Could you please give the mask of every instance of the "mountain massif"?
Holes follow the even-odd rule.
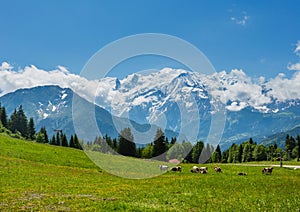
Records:
[[[160,71],[146,75],[138,74],[133,74],[121,79],[108,77],[97,81],[97,89],[94,93],[94,101],[88,98],[82,98],[82,92],[52,85],[19,90],[0,96],[0,102],[6,107],[9,114],[21,104],[28,117],[34,117],[37,129],[42,126],[46,126],[47,130],[62,129],[68,134],[75,133],[73,121],[75,112],[80,124],[87,126],[90,121],[87,114],[92,113],[102,134],[107,134],[116,138],[121,127],[126,128],[129,123],[140,132],[145,132],[150,129],[150,124],[167,130],[169,136],[180,134],[187,140],[189,134],[194,133],[197,138],[205,141],[210,131],[214,114],[218,112],[224,114],[224,129],[220,143],[223,148],[227,148],[234,142],[241,142],[252,137],[260,143],[268,136],[293,129],[300,125],[300,101],[298,97],[292,98],[285,98],[280,94],[290,92],[278,90],[275,82],[261,80],[255,84],[239,70],[228,74],[221,72],[210,75],[206,75],[182,70],[164,69]],[[97,132],[80,132],[84,139],[91,140],[96,136]],[[79,107],[74,111],[74,96]]]

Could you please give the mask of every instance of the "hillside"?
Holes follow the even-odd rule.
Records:
[[[280,148],[284,149],[285,145],[285,142],[287,134],[296,138],[297,135],[300,135],[300,126],[287,131],[278,133],[268,136],[267,137],[263,139],[261,143],[265,145],[275,144],[276,143]]]
[[[211,211],[225,211],[246,210],[250,211],[267,209],[279,211],[285,210],[296,211],[300,210],[298,188],[300,187],[299,170],[282,169],[276,168],[272,175],[261,175],[261,167],[247,166],[222,165],[223,173],[217,173],[213,171],[213,164],[208,165],[209,173],[205,175],[190,173],[189,169],[194,164],[184,164],[182,173],[168,172],[158,177],[138,180],[127,179],[114,176],[94,166],[92,162],[86,157],[83,151],[67,148],[35,143],[11,138],[0,134],[0,191],[0,211],[7,211],[101,211],[110,211],[114,210],[123,211],[183,211],[198,211],[204,209]],[[238,176],[237,172],[247,172],[248,176]],[[119,160],[119,156],[110,157],[111,160]]]

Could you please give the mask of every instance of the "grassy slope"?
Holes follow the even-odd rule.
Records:
[[[82,151],[74,150],[69,148],[57,147],[13,139],[0,134],[0,211],[23,210],[58,210],[63,211],[72,210],[108,210],[161,211],[167,210],[180,211],[184,210],[193,211],[202,211],[206,209],[212,211],[234,211],[249,210],[256,211],[260,210],[269,211],[299,211],[300,207],[299,199],[300,177],[300,171],[296,170],[275,168],[273,175],[261,175],[261,167],[223,166],[224,174],[219,174],[212,171],[213,165],[209,165],[209,174],[205,175],[193,174],[189,172],[190,165],[183,165],[183,173],[167,173],[158,177],[140,180],[131,180],[113,176],[105,172],[99,172],[97,167],[88,159]],[[248,176],[237,176],[238,171],[246,171]]]

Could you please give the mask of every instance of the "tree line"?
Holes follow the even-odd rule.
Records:
[[[298,134],[295,138],[287,134],[284,149],[279,148],[276,143],[267,146],[255,143],[251,137],[248,141],[244,142],[239,145],[235,144],[236,143],[232,144],[230,148],[222,153],[221,162],[226,163],[237,163],[255,161],[264,161],[269,160],[273,161],[278,160],[286,160],[295,159],[300,160],[300,137]]]
[[[298,159],[299,162],[300,154],[300,136],[296,135],[296,139],[291,136],[287,135],[285,146],[285,149],[279,148],[276,143],[267,146],[254,142],[252,138],[238,145],[238,144],[233,143],[230,148],[222,152],[219,144],[215,148],[207,142],[206,146],[203,141],[199,141],[194,144],[186,141],[178,142],[173,136],[170,142],[168,141],[161,129],[157,129],[157,131],[153,141],[144,146],[136,146],[130,128],[126,128],[120,132],[118,139],[113,139],[107,135],[103,137],[96,137],[94,142],[89,142],[85,145],[85,149],[113,154],[117,152],[121,155],[147,159],[152,158],[165,161],[166,160],[177,159],[182,162],[191,163],[200,163],[204,162],[209,163],[236,163],[256,161],[275,160],[279,160],[280,156],[284,160],[299,158]]]
[[[51,145],[70,147],[80,149],[82,149],[82,146],[76,134],[70,136],[70,138],[68,141],[66,134],[61,130],[57,130],[56,134],[53,135],[52,138],[49,138],[46,128],[42,127],[39,132],[36,132],[35,127],[34,121],[32,117],[28,119],[24,112],[22,105],[21,105],[11,114],[9,119],[5,108],[0,103],[0,132],[5,132],[13,137],[18,138],[22,138],[40,143],[47,143]]]
[[[193,144],[187,141],[177,142],[176,137],[172,137],[170,142],[161,129],[157,130],[152,142],[145,145],[136,145],[130,128],[126,128],[122,130],[117,138],[112,138],[107,135],[101,137],[99,136],[95,138],[94,142],[88,142],[85,144],[79,140],[76,134],[70,136],[68,141],[66,134],[61,130],[57,130],[56,134],[49,138],[46,128],[42,127],[38,133],[35,130],[34,122],[32,117],[28,120],[21,104],[11,115],[8,119],[5,107],[0,106],[0,132],[6,132],[14,137],[23,138],[41,143],[47,143],[51,145],[70,147],[80,149],[84,146],[85,149],[100,152],[113,154],[116,152],[122,155],[146,159],[151,158],[164,161],[166,160],[177,159],[180,161],[189,163],[210,162],[235,163],[255,161],[275,160],[281,157],[282,160],[295,159],[300,160],[300,137],[298,134],[295,138],[287,134],[284,149],[280,149],[276,143],[267,146],[254,142],[252,138],[238,145],[233,143],[230,148],[222,152],[219,144],[215,148],[207,142],[206,146],[203,141],[199,141]]]
[[[187,141],[177,142],[176,137],[172,137],[170,141],[168,139],[160,128],[158,128],[152,142],[145,145],[136,145],[130,128],[125,128],[119,133],[118,139],[109,137],[111,136],[106,135],[102,137],[98,136],[93,142],[87,142],[84,147],[84,149],[94,151],[98,151],[104,153],[114,154],[117,153],[121,155],[147,159],[152,158],[163,161],[174,159],[185,162],[190,163],[198,163],[201,153],[203,155],[207,154],[208,159],[212,153],[212,160],[216,162],[221,159],[221,150],[219,144],[217,147],[215,152],[212,146],[208,144],[205,146],[204,142],[200,141],[193,145],[192,143]]]

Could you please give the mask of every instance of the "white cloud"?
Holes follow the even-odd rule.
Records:
[[[287,66],[288,71],[289,70],[300,71],[300,62],[294,64],[293,63],[289,63]],[[295,54],[299,57],[300,57],[300,41],[298,41],[296,45],[296,47],[294,51]]]
[[[294,51],[299,57],[300,55],[299,56],[300,51],[300,41],[298,41],[298,43],[296,45],[296,49]]]
[[[13,70],[13,67],[9,64],[3,61],[0,71],[0,79],[1,83],[0,86],[1,96],[14,91],[18,89],[25,88],[31,88],[36,86],[51,85],[57,85],[63,88],[70,88],[87,99],[93,101],[94,96],[98,86],[98,81],[90,81],[78,75],[72,74],[68,72],[66,68],[62,66],[58,66],[58,68],[50,71],[46,71],[38,68],[32,65],[24,68],[17,71]]]
[[[244,26],[245,26],[250,18],[250,16],[249,16],[245,14],[243,16],[239,17],[232,17],[229,19],[239,25]]]
[[[293,64],[289,64],[287,67],[288,70],[291,70],[300,71],[300,62]]]
[[[269,80],[266,84],[267,89],[269,89],[268,96],[270,96],[276,99],[281,102],[288,100],[299,99],[300,99],[300,72],[296,72],[292,77],[291,79],[286,78],[283,74],[279,74],[276,78]]]
[[[2,62],[2,64],[0,68],[0,71],[5,70],[9,70],[13,69],[13,65],[12,67],[9,63],[5,62]]]
[[[180,74],[183,70],[175,70],[166,72],[165,69],[155,74],[143,75],[137,75],[138,79],[137,83],[132,83],[132,79],[133,75],[121,80],[121,89],[115,90],[116,78],[106,78],[99,80],[90,80],[75,74],[70,73],[64,66],[58,66],[55,70],[46,71],[38,68],[32,65],[15,71],[10,64],[4,62],[0,67],[0,96],[21,88],[29,88],[37,86],[50,85],[57,85],[64,88],[70,88],[83,97],[90,101],[95,102],[109,110],[121,111],[126,109],[126,105],[147,103],[153,100],[150,94],[144,98],[134,99],[135,94],[139,94],[141,91],[145,92],[152,89],[154,92],[157,87],[162,90],[167,89],[173,92],[172,85],[172,80]],[[254,80],[245,74],[243,70],[234,69],[228,73],[224,71],[208,75],[194,73],[194,78],[199,84],[203,83],[213,97],[220,100],[226,106],[228,110],[237,111],[249,106],[257,109],[261,111],[268,111],[267,105],[274,99],[281,102],[294,99],[300,99],[300,72],[295,73],[292,78],[288,78],[283,74],[279,73],[277,77],[267,80],[263,77]],[[177,87],[174,87],[175,91]]]

